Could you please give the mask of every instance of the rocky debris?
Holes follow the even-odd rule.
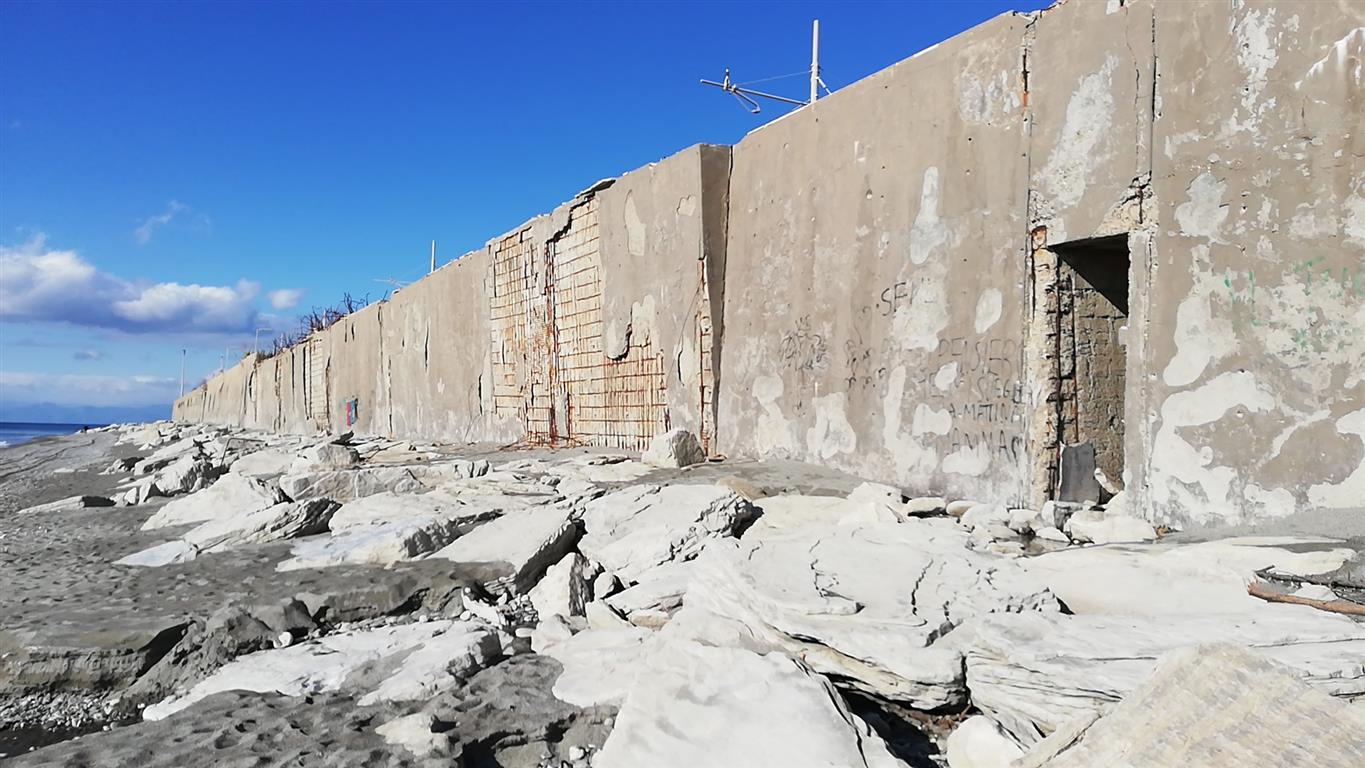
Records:
[[[915,497],[905,502],[904,511],[907,516],[923,517],[947,514],[947,501],[942,497]]]
[[[1155,540],[1157,535],[1153,527],[1149,522],[1124,515],[1111,515],[1103,511],[1093,511],[1087,510],[1070,517],[1064,530],[1075,542],[1102,544],[1147,541]]]
[[[965,652],[967,676],[973,704],[1002,725],[1021,744],[1029,746],[1077,718],[1098,713],[1135,690],[1153,670],[1159,657],[1177,648],[1208,643],[1226,643],[1255,648],[1268,657],[1288,664],[1309,685],[1337,696],[1365,695],[1365,623],[1299,606],[1265,605],[1258,611],[1217,615],[1171,614],[1151,616],[1083,615],[1037,612],[981,615],[949,634],[947,641]]]
[[[362,631],[334,633],[310,642],[279,649],[260,651],[236,658],[181,695],[173,696],[144,710],[145,719],[158,720],[178,712],[215,693],[232,690],[272,692],[299,697],[321,692],[345,690],[361,695],[360,704],[419,699],[471,673],[500,653],[496,634],[480,625],[444,620],[383,627]],[[378,669],[386,670],[377,684],[373,680]],[[368,674],[351,676],[366,666]]]
[[[688,560],[698,555],[708,541],[734,536],[752,520],[757,511],[748,501],[726,488],[713,485],[673,485],[660,487],[651,485],[624,489],[589,502],[582,513],[585,534],[578,547],[582,553],[612,572],[624,583],[635,583],[646,570],[666,562]]]
[[[246,515],[266,509],[285,500],[278,490],[259,480],[228,472],[204,490],[181,499],[175,499],[165,504],[143,523],[142,530],[147,530],[190,523],[200,523],[213,520],[224,514],[235,515]]]
[[[642,455],[641,459],[646,465],[668,468],[679,468],[706,462],[705,452],[696,436],[685,429],[677,428],[652,438],[648,449]]]
[[[173,496],[194,491],[213,481],[217,474],[217,467],[210,461],[198,455],[187,454],[182,456],[155,473],[153,481],[160,495],[165,496]]]
[[[1275,766],[1285,768],[1356,768],[1365,754],[1365,712],[1304,684],[1292,670],[1244,647],[1211,645],[1177,649],[1163,658],[1146,681],[1086,729],[1074,745],[1044,741],[1020,764],[1040,768],[1084,768],[1121,765],[1142,768],[1197,765],[1209,768],[1241,768],[1245,766]]]
[[[403,494],[384,492],[359,498],[343,504],[332,517],[330,528],[335,532],[360,527],[398,523],[414,523],[453,518],[469,521],[497,515],[497,509],[481,505],[471,506],[456,498],[440,491],[418,494]]]
[[[483,524],[430,556],[465,563],[506,563],[511,566],[510,589],[520,595],[529,592],[550,565],[557,562],[574,546],[579,534],[567,510],[551,507],[535,507],[510,512],[495,520]]]
[[[594,768],[621,768],[717,765],[786,767],[800,765],[901,767],[878,735],[850,713],[828,681],[791,658],[778,653],[762,655],[739,649],[709,647],[693,643],[667,642],[647,658],[645,669],[630,687],[610,736],[593,762]]]
[[[665,631],[719,645],[734,644],[766,650],[784,650],[853,687],[925,710],[960,706],[967,696],[960,650],[936,646],[936,641],[970,618],[997,612],[1058,612],[1059,606],[1049,591],[1012,562],[966,549],[967,535],[952,520],[914,520],[898,524],[808,526],[794,532],[745,538],[733,543],[715,542],[697,562],[682,608]]]
[[[570,552],[557,563],[549,567],[537,585],[531,589],[528,596],[540,620],[545,620],[554,615],[567,616],[583,616],[586,603],[593,599],[593,581],[599,570],[578,552]]]
[[[77,495],[55,501],[25,508],[18,511],[19,514],[42,514],[46,513],[113,506],[115,501],[106,497],[91,495]]]
[[[949,768],[1011,768],[1012,761],[1024,755],[1023,750],[988,717],[974,716],[962,722],[946,740],[946,757]]]

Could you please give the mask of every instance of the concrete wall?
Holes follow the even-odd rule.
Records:
[[[723,268],[726,206],[730,148],[697,146],[617,179],[601,182],[551,213],[536,218],[379,302],[352,314],[279,355],[256,362],[245,360],[179,400],[174,418],[297,432],[343,432],[484,441],[606,445],[637,449],[669,426],[682,426],[709,436],[714,432],[713,377],[717,365],[708,277]]]
[[[340,429],[345,400],[359,400],[358,431],[404,435],[638,447],[668,425],[697,429],[716,453],[811,460],[926,493],[1035,505],[1058,494],[1064,444],[1088,441],[1111,480],[1128,487],[1133,508],[1155,520],[1183,526],[1263,520],[1309,509],[1360,506],[1365,491],[1365,180],[1360,164],[1365,11],[1359,4],[1073,2],[1037,14],[1003,15],[756,130],[734,147],[697,147],[595,187],[278,358],[230,370],[176,404],[176,417],[285,429]]]

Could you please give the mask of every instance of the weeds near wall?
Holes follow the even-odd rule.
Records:
[[[358,299],[347,291],[335,305],[321,307],[314,307],[307,313],[298,317],[298,323],[295,329],[282,332],[274,337],[269,353],[262,353],[266,357],[273,357],[304,341],[310,334],[327,329],[345,317],[365,307],[370,303],[368,295]]]

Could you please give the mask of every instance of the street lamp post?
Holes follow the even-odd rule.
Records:
[[[182,356],[180,376],[180,397],[183,398],[185,389],[185,369],[186,349],[182,347]]]

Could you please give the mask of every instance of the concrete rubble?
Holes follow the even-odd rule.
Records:
[[[1274,699],[1280,707],[1260,707],[1272,731],[1327,717],[1336,725],[1359,717],[1365,696],[1365,622],[1308,606],[1273,604],[1248,592],[1253,583],[1328,600],[1350,597],[1358,544],[1323,536],[1232,536],[1200,540],[1139,530],[1098,535],[1084,525],[1126,519],[1122,503],[1050,503],[1038,511],[977,499],[909,496],[893,486],[840,477],[804,491],[766,486],[764,463],[730,463],[723,482],[694,465],[651,470],[620,454],[535,450],[524,456],[479,447],[351,438],[346,445],[245,431],[164,426],[113,430],[139,458],[104,476],[110,485],[155,475],[187,457],[218,456],[215,482],[172,499],[151,498],[141,506],[90,506],[70,493],[9,519],[75,526],[117,513],[104,569],[152,584],[229,582],[201,608],[115,632],[128,603],[94,600],[84,615],[92,631],[68,636],[34,622],[0,628],[0,642],[24,651],[0,659],[0,700],[38,713],[79,706],[80,722],[114,726],[81,742],[135,743],[137,733],[174,733],[235,712],[368,712],[352,740],[416,760],[467,760],[491,748],[509,766],[825,765],[991,767],[1109,764],[1125,743],[1151,767],[1185,765],[1202,754],[1243,754],[1258,764],[1311,764],[1267,741],[1238,735],[1232,720],[1199,743],[1159,738],[1195,714]],[[1349,728],[1316,729],[1305,750],[1326,764],[1358,747]],[[30,754],[69,754],[72,741]],[[505,709],[515,699],[531,707],[521,716]],[[1201,684],[1177,689],[1169,681],[1193,677]]]

